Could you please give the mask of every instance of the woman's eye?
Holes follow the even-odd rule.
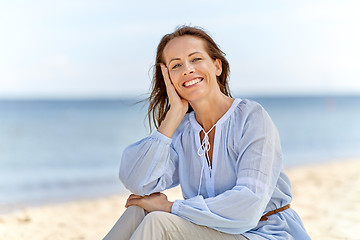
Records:
[[[194,62],[201,60],[201,58],[194,58],[193,61]]]
[[[173,66],[172,69],[176,69],[176,68],[180,67],[180,64],[177,64]]]

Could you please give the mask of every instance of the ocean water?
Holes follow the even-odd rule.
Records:
[[[121,99],[117,100],[84,100],[80,101],[58,100],[46,101],[0,100],[0,214],[24,206],[86,198],[98,197],[127,192],[117,177],[122,151],[128,145],[149,134],[145,119],[146,107],[142,104],[135,104],[136,99]],[[251,98],[263,105],[269,113],[279,130],[284,154],[284,163],[286,167],[360,156],[360,97],[283,97]]]

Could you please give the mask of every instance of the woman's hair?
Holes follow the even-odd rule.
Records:
[[[165,47],[169,41],[175,38],[187,35],[197,37],[203,40],[206,44],[206,49],[208,54],[213,60],[220,59],[222,63],[222,74],[216,78],[221,92],[228,96],[231,96],[228,84],[228,76],[230,71],[228,62],[225,57],[225,53],[221,51],[217,44],[214,41],[204,30],[198,27],[180,26],[173,33],[167,34],[162,38],[157,48],[155,66],[152,80],[151,93],[148,99],[149,103],[148,112],[148,117],[150,128],[151,129],[152,121],[156,128],[158,128],[165,117],[170,107],[165,84],[162,73],[160,63],[165,63],[163,56],[163,52]],[[189,104],[189,112],[193,111],[192,107]]]

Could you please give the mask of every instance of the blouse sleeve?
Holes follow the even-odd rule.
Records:
[[[272,195],[279,177],[282,165],[281,147],[277,130],[265,110],[260,105],[250,111],[244,121],[240,139],[236,143],[240,150],[236,164],[237,181],[234,187],[214,197],[205,198],[198,196],[184,200],[176,200],[173,205],[171,212],[200,225],[204,225],[222,232],[233,234],[241,234],[256,227]]]
[[[160,192],[166,189],[171,188],[179,184],[177,169],[177,163],[178,159],[177,154],[171,145],[172,139],[167,137],[156,130],[152,135],[141,140],[127,147],[123,153],[120,166],[119,177],[125,187],[133,193],[139,195],[148,195],[155,192]]]

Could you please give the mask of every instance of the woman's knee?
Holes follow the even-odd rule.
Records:
[[[154,211],[152,212],[147,214],[143,220],[143,224],[151,228],[154,228],[159,230],[163,232],[166,232],[170,227],[171,229],[171,223],[172,223],[171,219],[173,216],[173,214],[161,211]]]
[[[143,221],[156,223],[159,222],[163,222],[164,220],[164,219],[168,218],[171,213],[169,213],[161,211],[154,211],[149,213],[145,216],[145,217]]]
[[[145,239],[168,239],[166,238],[166,234],[168,227],[168,216],[173,214],[159,211],[153,211],[155,212],[148,213],[144,218],[139,226],[134,233],[131,238],[132,240]]]
[[[143,214],[144,214],[145,210],[143,208],[142,208],[134,205],[130,206],[124,211],[129,212],[136,214],[136,213]]]

